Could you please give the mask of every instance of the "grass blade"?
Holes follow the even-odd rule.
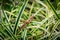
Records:
[[[25,28],[22,34],[22,40],[25,40],[27,32],[27,30]]]
[[[15,26],[14,31],[14,35],[16,32],[18,23],[23,12],[26,6],[28,0],[24,0],[24,3],[21,8],[19,12],[19,13]]]
[[[59,18],[59,17],[55,9],[52,5],[49,0],[46,0],[47,3],[50,7],[54,13],[54,15],[55,15],[58,20]]]

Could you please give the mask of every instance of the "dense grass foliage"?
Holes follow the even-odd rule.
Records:
[[[0,0],[0,40],[60,40],[60,0]]]

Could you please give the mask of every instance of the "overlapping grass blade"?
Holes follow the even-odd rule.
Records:
[[[24,0],[24,3],[21,8],[19,12],[19,13],[15,26],[14,31],[14,35],[16,32],[18,23],[24,10],[28,1],[29,0]]]
[[[9,37],[11,34],[11,38],[15,40],[16,40],[16,39],[13,33],[12,34],[13,31],[10,25],[9,24],[6,13],[5,14],[3,8],[2,11],[3,13],[7,23],[8,23],[9,27],[8,29],[5,25],[4,28],[7,30],[5,31],[9,33]],[[3,23],[2,22],[2,24],[3,24]]]
[[[59,36],[60,38],[60,32],[58,33],[57,33],[50,39],[52,40],[56,40]]]
[[[7,33],[6,37],[7,35],[14,40],[17,40],[15,36],[11,31],[12,30],[10,30],[5,26],[4,25],[3,21],[2,23],[1,21],[1,25],[3,25],[4,29],[7,29],[5,30]],[[5,34],[2,30],[1,32],[4,34]]]
[[[3,38],[4,38],[6,34],[1,30],[0,31],[0,36],[1,34]]]
[[[58,20],[53,27],[54,30],[57,28],[60,23],[60,20]]]
[[[4,40],[4,37],[0,34],[0,40],[2,40],[3,39]]]
[[[6,34],[8,33],[4,32],[4,30],[0,29],[0,33],[1,33],[3,37],[7,36],[11,37],[13,39],[10,34],[11,33]],[[6,29],[5,26],[4,29]],[[10,35],[8,35],[8,34],[9,34]]]
[[[9,29],[12,33],[13,31],[10,25],[9,24],[7,16],[3,9],[2,10],[2,11],[7,23],[8,23],[9,27]]]

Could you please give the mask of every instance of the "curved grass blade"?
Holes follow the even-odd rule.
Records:
[[[29,0],[24,0],[24,3],[21,8],[19,12],[19,13],[15,26],[14,31],[14,35],[16,32],[18,23],[23,12],[25,8],[28,1]]]
[[[55,15],[58,20],[59,18],[59,17],[55,9],[52,5],[49,0],[46,0],[47,3],[50,7],[54,13],[54,15]]]

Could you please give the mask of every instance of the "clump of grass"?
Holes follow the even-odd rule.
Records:
[[[55,6],[51,4],[53,3],[49,1],[51,0],[42,0],[44,1],[38,0],[31,0],[33,1],[29,0],[18,0],[18,3],[15,7],[14,1],[11,2],[14,3],[9,5],[13,6],[12,9],[9,9],[12,11],[6,10],[5,11],[3,7],[2,9],[3,5],[1,5],[0,10],[1,8],[0,12],[1,16],[0,14],[0,38],[6,40],[56,40],[60,39],[59,36],[60,38],[60,29],[59,31],[60,27],[59,28],[60,24],[60,21],[59,14],[60,16],[59,11],[60,10],[55,8],[56,5]],[[58,1],[56,2],[57,6],[59,2]],[[54,0],[53,2],[55,2]]]

